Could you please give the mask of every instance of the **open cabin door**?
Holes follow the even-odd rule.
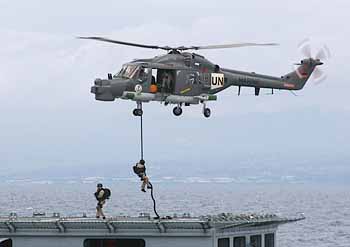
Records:
[[[173,94],[175,90],[175,84],[177,73],[176,75],[176,70],[170,69],[152,69],[152,79],[151,84],[152,84],[157,86],[157,91],[161,93]]]

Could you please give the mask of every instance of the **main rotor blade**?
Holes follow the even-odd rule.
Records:
[[[96,37],[92,36],[94,37],[77,37],[80,39],[87,39],[105,42],[124,45],[137,47],[153,49],[160,49],[168,51],[173,50],[183,51],[188,50],[197,50],[212,49],[233,48],[245,47],[260,46],[274,46],[279,44],[273,43],[262,43],[264,44],[256,43],[242,43],[230,44],[220,45],[198,46],[191,46],[187,47],[183,46],[175,47],[163,46],[149,45],[133,43],[129,42],[119,41],[101,37]]]
[[[274,43],[236,43],[234,44],[215,45],[201,46],[182,47],[177,48],[180,50],[198,50],[211,49],[215,49],[232,48],[246,47],[263,46],[276,46],[280,44]]]
[[[133,43],[121,41],[114,40],[106,38],[100,37],[78,37],[78,39],[87,39],[99,41],[111,43],[124,45],[138,47],[144,48],[155,49],[171,50],[172,48],[165,46],[167,47],[162,47],[154,45],[149,45]]]

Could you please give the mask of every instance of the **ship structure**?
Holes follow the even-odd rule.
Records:
[[[279,225],[304,219],[304,217],[287,218],[269,214],[245,214],[237,215],[226,213],[196,217],[192,217],[188,214],[169,216],[158,219],[151,218],[149,214],[141,214],[137,217],[125,216],[112,217],[105,220],[86,217],[61,217],[57,213],[52,216],[46,216],[42,214],[29,217],[19,217],[15,214],[0,218],[0,247],[61,247],[65,246],[74,247],[273,247],[277,246],[276,239],[276,232]]]

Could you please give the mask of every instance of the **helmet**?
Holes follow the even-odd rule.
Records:
[[[98,183],[97,186],[98,188],[102,188],[104,186],[100,183]]]
[[[139,163],[143,165],[145,164],[145,162],[142,158]]]

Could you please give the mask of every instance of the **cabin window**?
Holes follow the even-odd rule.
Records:
[[[152,69],[152,77],[151,84],[156,84],[157,72],[159,71],[156,69]]]
[[[272,232],[271,234],[265,234],[265,242],[264,240],[265,244],[265,247],[272,247],[276,246],[274,244],[275,240],[275,236]]]
[[[234,247],[246,247],[246,238],[244,237],[235,237],[234,240]]]
[[[144,83],[148,81],[150,73],[151,73],[151,69],[147,68],[141,68],[139,71],[139,73],[138,78],[139,82]]]
[[[230,247],[230,239],[228,238],[222,238],[218,239],[218,247]]]
[[[261,235],[252,235],[254,236],[250,236],[250,243],[251,247],[261,247],[262,242],[262,238]]]
[[[12,244],[12,240],[10,239],[0,239],[0,247],[12,247],[13,245]]]
[[[145,247],[145,241],[142,239],[86,239],[84,242],[84,247]]]

